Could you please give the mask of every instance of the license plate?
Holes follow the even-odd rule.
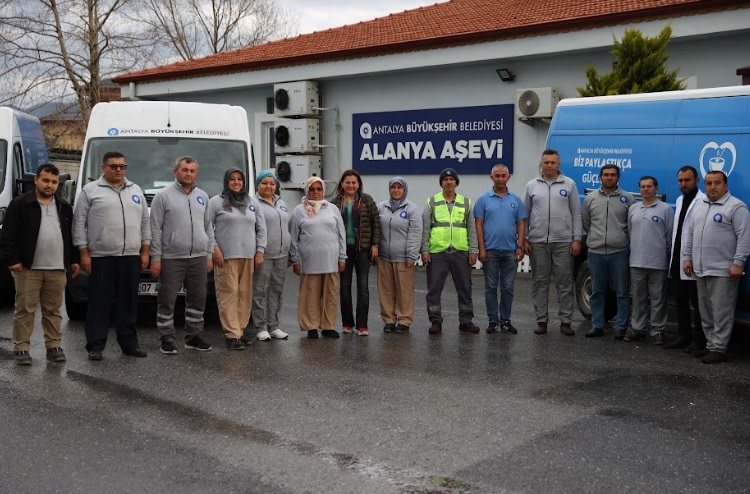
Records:
[[[138,295],[143,296],[156,296],[158,293],[158,282],[140,282],[138,286]],[[178,291],[178,295],[184,296],[186,292],[183,284]]]

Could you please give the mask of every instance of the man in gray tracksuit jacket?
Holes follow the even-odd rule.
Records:
[[[106,345],[112,296],[114,290],[116,305],[116,328],[117,340],[123,352],[127,355],[144,358],[147,354],[140,349],[136,332],[137,320],[138,286],[141,270],[148,266],[150,236],[148,205],[140,187],[125,178],[127,165],[123,154],[114,151],[103,154],[102,175],[97,181],[86,184],[75,201],[73,228],[73,243],[79,249],[81,269],[88,274],[88,309],[85,326],[88,356],[90,360],[102,360],[102,353]]]
[[[706,196],[695,205],[693,212],[693,221],[688,228],[686,241],[683,246],[684,271],[687,276],[697,275],[698,298],[703,329],[707,340],[706,349],[701,352],[694,352],[694,356],[703,357],[702,362],[709,364],[727,361],[726,352],[734,324],[734,316],[740,279],[744,272],[745,263],[750,252],[750,214],[745,203],[729,194],[726,174],[720,171],[711,171],[705,175]]]
[[[582,209],[583,225],[588,234],[587,240],[589,265],[592,281],[591,307],[592,317],[592,329],[584,335],[588,337],[602,337],[605,321],[605,302],[609,279],[611,279],[617,295],[617,314],[615,326],[615,339],[624,339],[628,325],[630,303],[628,210],[634,202],[633,195],[619,188],[618,184],[620,173],[616,165],[606,164],[600,170],[601,187],[586,196]]]
[[[162,354],[173,355],[179,353],[175,344],[174,308],[179,288],[184,285],[186,291],[185,326],[185,348],[200,351],[208,351],[213,348],[199,337],[203,329],[207,287],[207,273],[212,270],[212,253],[210,249],[214,241],[208,210],[208,195],[195,184],[198,174],[198,164],[193,158],[186,156],[178,159],[174,170],[175,182],[159,191],[152,202],[151,213],[151,275],[159,280],[157,316],[157,327],[160,333]]]
[[[535,334],[546,334],[548,322],[548,304],[550,277],[554,271],[557,290],[561,333],[568,336],[576,335],[571,326],[574,307],[574,299],[573,260],[581,251],[582,223],[580,200],[576,184],[571,178],[565,176],[559,171],[560,159],[558,152],[552,149],[547,149],[542,153],[541,163],[542,173],[527,183],[524,195],[524,205],[529,215],[527,220],[528,230],[523,247],[524,252],[530,257],[533,278],[532,287],[532,297],[537,323]]]

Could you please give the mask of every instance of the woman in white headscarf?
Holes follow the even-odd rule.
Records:
[[[381,316],[385,323],[384,332],[407,333],[414,318],[415,263],[418,258],[422,232],[422,224],[421,211],[413,202],[407,199],[408,185],[402,177],[394,177],[389,183],[390,198],[377,206],[380,217],[380,240],[379,257],[377,263],[377,283],[380,302]]]
[[[308,338],[318,338],[318,328],[324,337],[339,338],[339,334],[335,329],[339,291],[339,273],[344,270],[346,258],[346,240],[344,224],[339,210],[325,199],[325,183],[318,177],[310,177],[306,183],[302,203],[295,208],[291,216],[290,225],[291,240],[290,253],[294,273],[300,276],[300,288],[298,308],[298,318],[300,329],[307,332]]]

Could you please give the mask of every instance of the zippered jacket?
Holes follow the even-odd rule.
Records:
[[[160,190],[153,199],[151,206],[151,261],[158,261],[165,259],[181,259],[201,257],[212,259],[213,253],[211,249],[214,243],[214,234],[211,225],[208,205],[209,199],[206,193],[198,187],[193,187],[189,194],[185,193],[181,185],[175,180],[172,184]]]
[[[618,187],[614,192],[608,194],[601,188],[591,192],[585,198],[582,211],[583,225],[588,234],[587,239],[588,250],[593,253],[603,255],[613,254],[628,249],[629,243],[628,220],[628,209],[635,202],[632,194],[623,190]]]
[[[41,221],[41,207],[38,201],[34,189],[12,200],[8,207],[0,235],[0,256],[7,267],[21,263],[25,269],[30,269],[33,264]],[[61,197],[55,196],[55,206],[58,213],[64,248],[63,259],[66,268],[73,263],[79,263],[79,251],[73,246],[72,235],[73,211],[71,206]]]
[[[75,202],[74,212],[73,239],[75,246],[79,248],[88,248],[91,257],[130,256],[140,254],[141,247],[150,243],[151,235],[148,206],[144,195],[140,187],[134,183],[125,179],[121,187],[117,188],[107,182],[102,174],[99,179],[84,186]]]
[[[420,208],[410,200],[406,200],[394,210],[391,209],[390,201],[386,200],[377,205],[380,218],[380,232],[381,236],[379,252],[379,258],[387,262],[401,262],[416,261],[419,257],[419,253],[422,236],[422,220]]]
[[[705,196],[693,209],[693,220],[689,227],[686,240],[682,247],[684,259],[692,261],[693,270],[698,277],[708,276],[729,277],[729,268],[733,264],[743,268],[750,252],[750,214],[745,203],[728,193],[713,203]]]
[[[553,182],[549,183],[540,175],[527,183],[524,193],[524,205],[528,214],[526,239],[532,243],[542,243],[571,242],[582,238],[582,221],[580,200],[576,184],[571,178],[565,176],[560,172],[558,176]]]

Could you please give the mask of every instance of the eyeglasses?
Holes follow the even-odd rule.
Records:
[[[105,166],[108,166],[110,169],[115,170],[124,170],[128,167],[127,166],[126,164],[109,164]]]
[[[312,187],[308,189],[311,192],[322,192],[323,190],[324,189],[319,187],[315,188]]]

